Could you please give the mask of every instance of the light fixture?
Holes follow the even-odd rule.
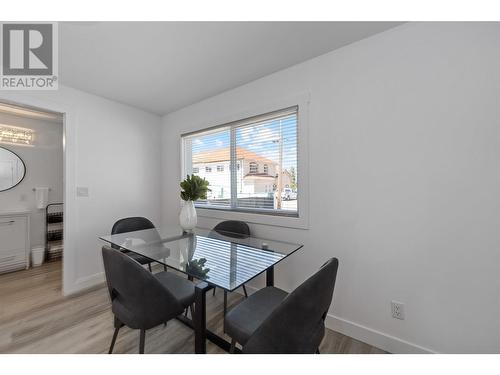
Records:
[[[0,124],[0,143],[6,143],[16,145],[33,145],[34,134],[33,130],[25,128],[18,127],[2,124]]]

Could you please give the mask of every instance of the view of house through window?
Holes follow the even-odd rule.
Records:
[[[193,173],[205,178],[210,182],[210,191],[206,201],[196,201],[196,206],[206,208],[221,208],[264,212],[274,214],[296,216],[298,211],[297,138],[297,106],[287,109],[239,121],[213,129],[183,136],[184,160],[184,175]]]

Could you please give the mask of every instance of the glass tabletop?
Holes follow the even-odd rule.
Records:
[[[303,245],[273,240],[263,239],[226,232],[216,232],[212,230],[196,229],[191,233],[183,233],[182,229],[170,228],[169,230],[161,231],[151,229],[111,235],[99,236],[100,239],[112,245],[138,254],[216,286],[226,290],[232,291],[265,271],[296,251],[301,249]]]

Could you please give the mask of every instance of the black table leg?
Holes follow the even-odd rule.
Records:
[[[207,336],[206,325],[206,294],[212,287],[205,282],[201,282],[196,285],[195,290],[195,307],[194,318],[195,340],[195,354],[206,354],[206,340]]]
[[[224,318],[227,312],[227,291],[224,291],[224,308],[223,312]]]
[[[266,270],[266,286],[274,286],[274,267],[272,266]]]

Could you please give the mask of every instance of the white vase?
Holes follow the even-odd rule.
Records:
[[[179,216],[179,221],[182,228],[186,231],[190,231],[196,227],[197,223],[197,214],[194,205],[194,201],[188,200],[190,201],[185,201],[181,209]]]

